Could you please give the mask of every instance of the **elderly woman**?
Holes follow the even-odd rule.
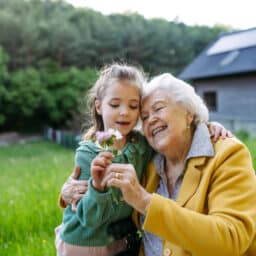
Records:
[[[195,92],[193,87],[169,74],[163,74],[153,79],[145,88],[143,97],[141,115],[144,133],[149,143],[158,153],[154,158],[154,163],[156,170],[149,168],[145,182],[145,188],[140,185],[136,176],[133,166],[128,165],[114,164],[109,165],[102,183],[108,186],[114,186],[120,188],[124,196],[124,200],[140,213],[139,222],[143,231],[144,256],[167,255],[183,256],[187,255],[204,256],[227,256],[256,255],[255,239],[256,229],[256,181],[250,154],[245,146],[235,138],[229,138],[215,142],[210,139],[208,130],[204,123],[208,120],[208,111],[202,100]]]
[[[132,165],[114,163],[107,166],[105,174],[102,180],[102,185],[117,187],[121,189],[125,201],[140,213],[135,218],[141,227],[143,235],[143,248],[141,248],[140,255],[151,256],[165,255],[184,256],[214,256],[218,255],[223,256],[256,256],[256,243],[255,239],[256,227],[256,181],[250,154],[245,146],[235,138],[213,141],[205,124],[208,119],[208,111],[202,100],[195,92],[193,87],[169,74],[164,74],[155,78],[146,86],[143,94],[141,115],[144,133],[149,143],[157,152],[145,175],[144,186],[140,185],[134,169]],[[100,154],[97,158],[106,157]]]

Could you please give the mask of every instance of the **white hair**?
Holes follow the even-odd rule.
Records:
[[[172,75],[168,73],[163,74],[155,77],[149,83],[145,84],[144,83],[142,97],[143,98],[151,94],[157,90],[162,89],[160,90],[165,90],[172,100],[177,103],[183,107],[188,111],[194,115],[194,119],[193,121],[196,126],[200,123],[207,122],[209,117],[209,113],[207,108],[201,97],[197,94],[192,86],[185,82],[181,80],[176,78]]]

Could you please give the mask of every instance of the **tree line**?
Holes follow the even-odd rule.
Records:
[[[116,61],[142,66],[145,71],[149,76],[168,71],[176,75],[212,40],[221,32],[225,31],[229,28],[222,26],[209,27],[205,26],[189,26],[177,21],[167,21],[163,19],[146,19],[142,16],[135,13],[105,15],[87,8],[75,8],[62,0],[0,0],[0,130],[9,129],[28,129],[34,127],[38,128],[46,123],[56,128],[65,126],[68,120],[76,120],[84,94],[94,82],[97,76],[97,71],[102,65]]]

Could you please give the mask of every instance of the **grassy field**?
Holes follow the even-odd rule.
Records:
[[[245,145],[246,144],[249,149],[252,156],[253,166],[254,164],[254,170],[256,170],[256,138],[252,139],[249,139],[244,141]]]
[[[73,168],[73,163],[74,151],[63,148],[58,145],[43,141],[34,143],[4,147],[0,147],[0,205],[1,209],[0,214],[0,255],[7,256],[52,256],[56,255],[54,245],[54,229],[61,221],[61,211],[57,205],[58,194],[61,186],[69,175]],[[245,142],[248,146],[253,156],[254,168],[256,168],[256,140],[249,140]]]
[[[72,170],[73,164],[74,151],[66,149],[55,144],[47,142],[37,142],[28,144],[5,147],[0,147],[0,205],[1,209],[0,214],[0,255],[7,256],[51,256],[56,255],[54,245],[54,227],[60,223],[62,214],[57,205],[58,194],[61,186]]]

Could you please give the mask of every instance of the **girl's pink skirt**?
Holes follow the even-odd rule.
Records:
[[[56,240],[55,238],[55,243],[57,251],[57,256],[112,256],[120,252],[125,250],[127,244],[125,239],[119,240],[108,246],[94,247],[79,246],[66,243],[60,238],[60,233],[61,225],[55,229]]]

